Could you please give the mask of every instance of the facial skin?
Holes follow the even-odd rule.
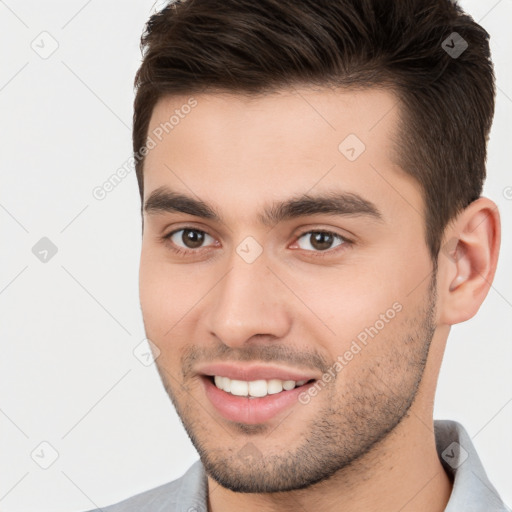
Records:
[[[424,209],[420,186],[392,162],[392,141],[398,122],[397,98],[390,93],[375,89],[357,92],[299,89],[253,98],[230,94],[194,95],[198,105],[147,153],[144,170],[144,203],[161,186],[205,203],[218,213],[220,220],[155,208],[145,212],[140,272],[140,297],[146,335],[161,350],[156,364],[165,387],[208,472],[209,510],[294,510],[321,505],[322,510],[361,510],[444,510],[452,488],[435,451],[432,414],[435,386],[450,325],[473,317],[487,293],[495,271],[499,242],[499,218],[493,203],[484,197],[474,202],[448,227],[445,236],[453,253],[441,255],[436,274],[425,242]],[[299,371],[320,382],[329,368],[334,376],[306,403],[298,401],[267,421],[230,421],[220,415],[205,393],[201,366],[224,361]],[[299,198],[323,196],[333,192],[356,194],[373,205],[380,215],[315,213],[264,224],[259,217],[273,204]],[[154,109],[148,134],[154,133],[189,97],[163,98]],[[337,147],[351,133],[365,144],[365,150],[352,162]],[[263,252],[249,264],[236,249],[250,236]],[[344,356],[365,329],[378,325],[377,332],[349,359]],[[325,230],[336,236],[322,240],[316,232]],[[178,255],[172,247],[186,250]]]

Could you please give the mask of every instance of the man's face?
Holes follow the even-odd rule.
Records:
[[[140,273],[140,297],[146,334],[161,352],[156,361],[161,378],[210,476],[229,489],[245,492],[272,492],[306,487],[333,474],[376,446],[406,415],[420,384],[435,326],[435,290],[432,267],[424,235],[424,209],[419,185],[391,162],[391,139],[399,122],[395,96],[383,91],[313,91],[304,89],[254,98],[210,94],[162,99],[155,107],[147,135],[157,144],[146,156],[144,175],[144,202],[150,200],[145,214]],[[210,208],[198,210],[198,200]]]

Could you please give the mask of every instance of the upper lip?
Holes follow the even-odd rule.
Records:
[[[304,371],[269,365],[256,364],[219,362],[220,363],[213,363],[202,366],[197,369],[197,373],[209,376],[220,376],[227,377],[233,380],[239,380],[248,381],[278,379],[284,381],[289,380],[296,381],[317,379],[312,373],[305,373]]]

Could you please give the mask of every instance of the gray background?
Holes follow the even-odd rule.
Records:
[[[143,324],[138,299],[138,267],[140,247],[139,195],[133,171],[101,201],[93,197],[93,189],[103,184],[131,155],[132,80],[140,61],[139,38],[148,15],[155,9],[153,0],[132,2],[88,0],[47,2],[0,0],[0,41],[2,52],[0,71],[0,139],[2,143],[0,205],[2,244],[0,287],[1,386],[0,391],[0,510],[5,511],[77,511],[112,503],[180,476],[197,457],[163,389],[153,364],[146,366]],[[512,504],[510,475],[512,410],[512,321],[511,241],[512,195],[509,155],[512,118],[512,78],[510,68],[512,1],[462,0],[461,5],[490,32],[498,85],[497,110],[489,148],[486,194],[496,201],[502,214],[504,237],[497,277],[486,301],[475,318],[452,329],[440,379],[434,417],[456,419],[467,427],[490,478],[508,504]],[[39,258],[49,251],[43,263],[32,250],[39,241]],[[43,237],[47,237],[58,251],[53,255]]]

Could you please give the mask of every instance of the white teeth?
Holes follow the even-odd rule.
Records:
[[[230,389],[231,394],[238,396],[247,396],[248,394],[249,386],[247,381],[233,380],[231,380],[231,384]]]
[[[286,390],[290,390],[294,388],[296,383],[295,382],[295,381],[288,380],[283,382],[283,389]]]
[[[231,379],[230,379],[226,377],[221,377],[222,381],[221,389],[222,389],[227,392],[230,392],[231,388]]]
[[[216,387],[237,396],[263,397],[269,394],[274,394],[294,389],[297,386],[303,386],[308,380],[293,381],[291,380],[283,381],[279,379],[261,380],[250,381],[232,380],[227,377],[218,376],[214,376],[214,380]]]
[[[267,393],[270,394],[275,394],[281,392],[283,389],[283,384],[281,380],[276,379],[272,379],[268,381],[267,382]]]
[[[259,380],[255,381],[250,381],[248,385],[248,393],[250,396],[257,397],[262,397],[267,395],[267,384],[265,380]]]

